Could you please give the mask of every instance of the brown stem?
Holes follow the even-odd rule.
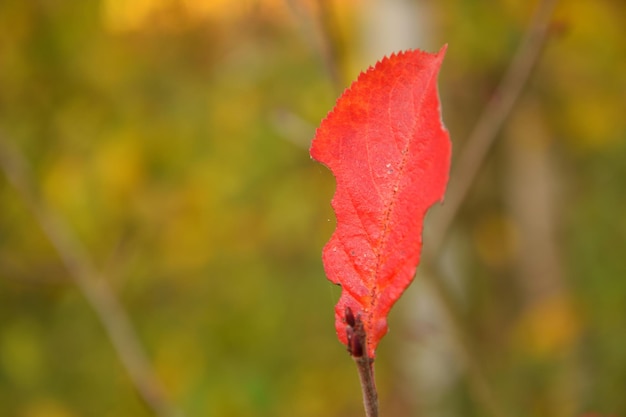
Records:
[[[368,356],[367,341],[367,337],[360,313],[355,316],[350,307],[346,307],[345,312],[344,319],[346,326],[347,345],[348,351],[356,363],[362,390],[362,394],[366,413],[366,417],[378,417],[378,398],[374,375],[374,359]]]
[[[0,133],[0,167],[12,185],[30,210],[58,254],[72,279],[92,308],[101,322],[118,356],[129,375],[135,388],[148,406],[158,417],[174,417],[183,415],[167,399],[156,375],[150,364],[126,312],[107,282],[98,272],[91,261],[86,249],[73,235],[59,216],[42,202],[33,190],[33,184],[31,172],[19,151],[11,146],[8,139]]]
[[[356,363],[362,390],[363,399],[366,415],[366,417],[378,417],[378,397],[374,375],[374,359],[364,355],[362,356],[353,358]]]

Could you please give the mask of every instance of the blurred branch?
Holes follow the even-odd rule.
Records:
[[[456,162],[456,166],[451,175],[449,189],[444,204],[433,219],[432,231],[426,240],[424,259],[427,268],[438,273],[424,275],[433,288],[443,306],[460,347],[474,393],[485,408],[492,416],[504,416],[511,414],[500,406],[485,375],[471,338],[464,325],[464,319],[458,307],[457,301],[441,277],[444,273],[435,264],[435,259],[440,254],[451,227],[485,159],[497,136],[521,95],[528,80],[540,57],[549,29],[549,23],[558,0],[540,0],[532,20],[516,53],[491,99],[485,107]]]
[[[445,203],[438,212],[433,224],[433,234],[429,236],[430,248],[429,254],[436,256],[441,250],[452,224],[458,213],[489,151],[502,127],[516,104],[532,72],[538,61],[549,30],[549,25],[553,12],[558,0],[540,0],[531,23],[526,32],[524,38],[512,60],[508,69],[482,113],[477,122],[456,162],[456,166],[451,175],[449,189],[445,198]]]
[[[18,149],[13,146],[5,135],[0,132],[0,167],[8,179],[10,184],[14,187],[34,216],[57,252],[72,279],[95,312],[105,329],[117,354],[129,375],[132,382],[142,398],[158,417],[177,417],[182,415],[166,398],[163,390],[132,327],[129,317],[105,279],[97,272],[85,248],[71,233],[60,217],[39,198],[34,191],[31,171]]]
[[[477,358],[479,357],[473,339],[470,335],[465,326],[465,319],[458,307],[458,303],[453,295],[442,279],[441,271],[435,271],[430,263],[426,263],[432,273],[424,274],[425,280],[433,289],[436,296],[442,307],[441,311],[447,316],[443,319],[448,322],[453,334],[452,336],[458,345],[459,353],[462,357],[461,359],[466,368],[469,381],[469,388],[473,396],[487,412],[489,416],[498,417],[508,417],[515,414],[503,408],[485,374],[483,366]]]
[[[282,138],[292,144],[308,152],[309,148],[311,145],[311,139],[315,133],[315,126],[314,126],[306,121],[296,113],[286,108],[275,108],[271,114],[270,120],[273,126]]]
[[[327,72],[335,90],[340,93],[344,90],[345,86],[342,79],[339,62],[339,54],[337,46],[339,44],[338,35],[329,4],[330,0],[318,0],[316,3],[319,9],[317,14],[305,5],[302,0],[285,0],[296,17],[300,20],[305,40],[312,44],[313,49],[317,50],[323,62]]]

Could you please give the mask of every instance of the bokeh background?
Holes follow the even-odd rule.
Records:
[[[0,4],[0,136],[28,163],[41,204],[65,223],[60,227],[78,238],[123,305],[168,397],[187,416],[362,416],[363,412],[355,366],[334,334],[333,307],[340,291],[325,280],[319,253],[335,226],[330,204],[335,182],[330,173],[307,156],[313,131],[351,80],[385,54],[411,46],[436,52],[446,42],[449,46],[439,79],[445,119],[457,154],[514,55],[537,3],[533,1],[305,0],[105,0],[97,1],[3,0]],[[415,283],[391,313],[390,332],[380,345],[376,364],[382,416],[527,416],[626,415],[626,25],[626,4],[620,0],[569,0],[557,5],[543,55],[459,214],[431,279],[446,281],[460,319],[454,322],[420,269]],[[3,173],[0,177],[0,415],[21,417],[154,416],[137,393],[96,314],[74,282],[28,205]]]

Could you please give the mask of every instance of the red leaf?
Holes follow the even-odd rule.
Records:
[[[422,243],[422,223],[427,209],[436,202],[442,200],[448,178],[451,147],[448,132],[442,124],[436,82],[438,72],[445,53],[445,45],[436,55],[416,50],[403,52],[385,58],[360,76],[339,98],[335,107],[322,122],[316,133],[310,152],[312,158],[326,165],[336,177],[337,187],[332,203],[337,219],[337,228],[322,252],[327,279],[342,286],[341,298],[335,308],[337,333],[340,340],[352,350],[355,318],[363,323],[367,356],[373,358],[379,341],[387,332],[387,313],[413,279],[419,261]]]

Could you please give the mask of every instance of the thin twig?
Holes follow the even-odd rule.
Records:
[[[374,371],[374,358],[368,356],[367,337],[364,326],[360,314],[354,315],[350,307],[346,307],[345,314],[346,331],[348,346],[348,351],[355,362],[358,371],[365,411],[366,411],[366,417],[378,417],[378,395],[375,382]]]
[[[549,30],[549,25],[553,12],[558,0],[542,0],[539,4],[523,40],[514,56],[508,69],[490,100],[484,109],[473,130],[466,141],[465,146],[457,161],[450,179],[449,190],[446,195],[444,204],[438,212],[433,222],[433,232],[429,239],[430,254],[435,255],[439,254],[453,222],[471,187],[474,182],[478,172],[504,123],[510,115],[538,61]]]
[[[359,376],[366,415],[366,417],[378,417],[378,397],[374,375],[374,360],[364,355],[360,357],[354,357],[354,360],[357,366]]]
[[[105,329],[117,354],[129,375],[131,380],[139,394],[158,417],[179,417],[183,415],[167,399],[155,373],[152,368],[124,309],[105,279],[97,272],[85,248],[71,233],[60,217],[41,200],[34,191],[31,171],[20,153],[9,141],[7,137],[0,132],[0,167],[32,213],[57,252],[72,279],[95,312]]]

